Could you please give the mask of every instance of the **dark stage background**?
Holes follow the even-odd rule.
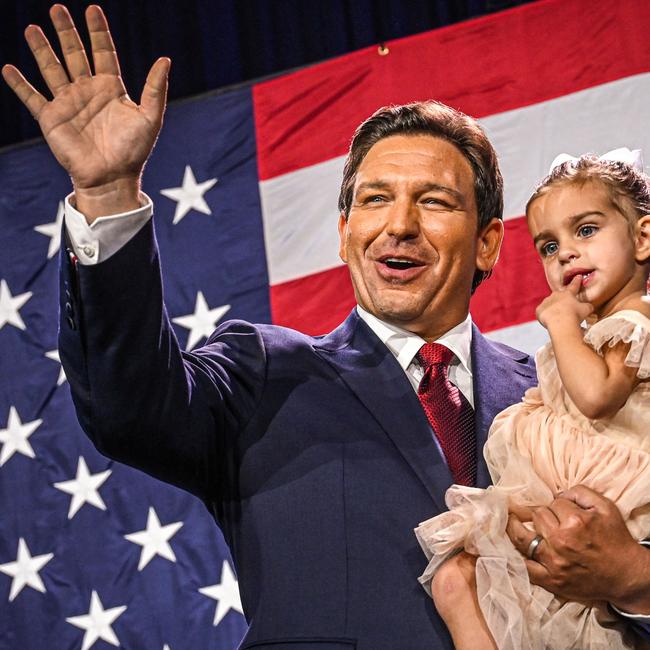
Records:
[[[150,65],[159,56],[170,56],[173,63],[169,94],[170,101],[253,80],[317,62],[387,40],[410,35],[533,1],[529,0],[148,0],[139,1],[107,0],[100,3],[107,15],[123,68],[122,72],[127,88],[134,98],[138,96]],[[51,39],[56,40],[48,15],[50,0],[0,0],[0,64],[13,63],[42,91],[44,86],[22,34],[29,23],[39,24]],[[38,126],[3,82],[0,94],[0,147],[40,136]],[[87,44],[83,11],[89,3],[72,0],[66,3],[83,38]]]

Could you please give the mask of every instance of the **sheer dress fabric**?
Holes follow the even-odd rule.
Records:
[[[420,580],[426,590],[439,565],[461,548],[477,556],[476,579],[480,606],[498,647],[503,650],[542,650],[650,648],[650,643],[641,641],[603,602],[563,602],[542,588],[530,584],[524,562],[505,533],[509,500],[522,505],[549,505],[558,492],[582,483],[616,502],[632,535],[639,540],[650,537],[650,380],[650,319],[635,311],[624,310],[600,321],[587,330],[583,339],[599,353],[621,342],[631,345],[625,363],[637,369],[637,377],[642,380],[622,408],[611,419],[593,420],[586,418],[573,403],[562,386],[550,342],[538,351],[536,359],[539,386],[529,389],[522,400],[495,417],[484,452],[494,485],[486,490],[454,485],[445,494],[449,511],[424,522],[416,530],[417,538],[430,561]]]

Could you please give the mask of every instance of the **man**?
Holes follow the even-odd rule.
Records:
[[[169,60],[159,59],[150,71],[139,107],[126,96],[105,17],[97,6],[88,7],[86,15],[93,48],[94,76],[67,10],[56,4],[50,12],[64,51],[67,73],[38,27],[30,26],[25,33],[54,99],[49,103],[10,65],[2,75],[40,123],[48,143],[73,180],[74,193],[65,210],[69,249],[63,254],[60,349],[82,426],[102,452],[193,492],[206,503],[223,532],[235,559],[244,609],[250,628],[242,647],[281,650],[385,650],[453,647],[446,629],[416,579],[425,563],[411,530],[418,522],[444,509],[444,492],[454,479],[483,486],[490,481],[480,452],[493,415],[517,400],[536,378],[528,356],[484,339],[467,316],[471,291],[495,265],[503,233],[501,180],[493,148],[474,120],[436,103],[427,103],[381,110],[357,130],[345,170],[340,200],[341,257],[349,266],[359,306],[337,330],[315,339],[284,328],[233,321],[219,328],[204,347],[191,353],[180,352],[164,309],[150,202],[140,191],[140,174],[162,124]],[[574,597],[593,598],[593,591],[632,613],[650,610],[639,573],[646,557],[603,498],[583,490],[574,500],[562,499],[562,514],[549,525],[536,557],[537,582]],[[510,532],[523,553],[535,536],[514,519]],[[443,368],[424,354],[434,341],[453,353]],[[586,544],[592,555],[581,552],[578,542]],[[440,419],[438,405],[448,409]]]

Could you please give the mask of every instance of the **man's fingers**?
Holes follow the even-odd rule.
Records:
[[[73,21],[66,7],[57,3],[50,10],[50,16],[57,33],[70,78],[74,80],[82,76],[90,76],[91,72],[86,53]]]
[[[550,574],[544,565],[532,560],[526,559],[525,562],[529,577],[531,583],[546,588],[549,581]]]
[[[161,124],[165,108],[168,83],[168,76],[171,63],[170,59],[166,57],[162,57],[155,62],[148,74],[142,94],[141,99],[141,108],[146,118],[151,122],[158,125]]]
[[[560,519],[557,512],[556,513],[552,507],[540,507],[535,510],[533,517],[533,522],[535,530],[540,535],[544,537],[545,545],[549,545],[546,541],[558,527],[560,522]]]
[[[11,65],[5,65],[2,69],[2,75],[5,81],[35,118],[38,119],[40,112],[47,101],[42,95],[31,86],[17,68]]]
[[[608,509],[610,503],[609,499],[589,488],[581,485],[577,485],[561,493],[556,501],[562,500],[566,500],[575,504],[579,507],[586,510],[593,509],[602,511]]]
[[[56,56],[49,42],[42,31],[41,28],[35,25],[29,25],[25,31],[25,38],[34,56],[44,80],[53,95],[57,95],[61,90],[69,84],[69,79],[65,70]]]
[[[508,509],[510,513],[514,514],[520,521],[532,521],[533,508],[526,506],[510,501],[508,505]]]
[[[114,44],[110,33],[108,23],[102,10],[98,5],[90,5],[86,10],[85,15],[91,42],[92,52],[95,74],[106,74],[120,76],[120,67]]]
[[[525,526],[519,518],[515,514],[511,513],[508,518],[508,522],[506,531],[516,549],[525,556],[527,552],[529,545],[536,535],[536,533]]]

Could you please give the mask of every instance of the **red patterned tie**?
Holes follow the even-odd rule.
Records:
[[[418,396],[430,423],[443,451],[454,480],[458,484],[473,486],[476,481],[476,442],[474,422],[474,411],[459,389],[448,380],[448,366],[454,355],[452,351],[442,345],[435,343],[427,343],[418,351],[417,358],[425,372],[418,389]]]

